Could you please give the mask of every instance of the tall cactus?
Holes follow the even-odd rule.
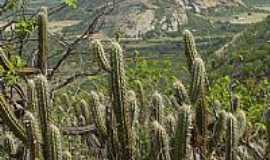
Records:
[[[195,58],[192,69],[192,82],[190,92],[191,101],[193,104],[197,102],[200,98],[205,98],[203,97],[205,93],[204,93],[206,88],[205,87],[205,81],[206,77],[205,72],[205,66],[203,60],[200,58]]]
[[[185,30],[183,34],[184,34],[185,54],[187,59],[187,63],[189,71],[192,72],[192,68],[193,62],[198,55],[196,48],[196,46],[194,38],[192,34],[189,30]]]
[[[176,134],[174,140],[174,156],[175,160],[186,160],[190,157],[191,157],[190,153],[192,152],[191,149],[190,143],[191,135],[191,109],[189,105],[184,105],[179,109],[177,127]]]
[[[49,124],[50,126],[51,117],[50,108],[51,110],[50,102],[48,94],[48,85],[46,77],[42,76],[44,75],[40,75],[36,78],[35,82],[36,90],[36,94],[37,98],[36,98],[39,114],[39,119],[41,127],[42,136],[43,142],[44,140],[43,151],[44,157],[48,158],[48,160],[52,160],[51,157],[52,157],[51,153],[51,149],[50,147],[51,145],[49,137],[50,137],[50,129]]]
[[[150,159],[153,160],[169,160],[171,159],[170,155],[169,140],[168,136],[165,129],[164,129],[162,125],[160,125],[158,121],[155,120],[150,123],[151,131],[151,144]]]
[[[117,126],[117,131],[118,137],[122,151],[121,153],[123,154],[121,158],[124,159],[132,159],[132,130],[130,126],[129,128],[128,115],[128,109],[126,105],[127,101],[126,102],[126,97],[125,76],[125,72],[123,58],[122,49],[121,47],[118,43],[114,42],[112,44],[111,69],[112,67],[111,74],[111,88],[112,93],[113,109],[115,114]]]
[[[26,112],[24,117],[24,121],[27,134],[27,145],[30,151],[30,160],[41,160],[45,158],[43,157],[42,156],[41,145],[42,141],[38,126],[38,124],[35,118],[32,113],[28,112]]]
[[[105,55],[105,52],[102,44],[99,40],[95,40],[92,45],[92,50],[94,53],[96,57],[101,68],[106,71],[109,72],[111,71],[111,67],[110,64]]]
[[[47,75],[47,66],[48,48],[48,21],[47,8],[43,7],[38,15],[38,36],[39,48],[39,52],[37,60],[37,64],[36,65],[40,70],[43,75]]]
[[[235,160],[237,155],[237,143],[238,139],[237,127],[237,121],[235,117],[230,113],[229,113],[227,117],[227,121],[226,124],[227,128],[226,133],[226,146],[225,160]]]

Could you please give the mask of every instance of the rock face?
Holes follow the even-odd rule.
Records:
[[[133,0],[131,1],[127,1],[121,5],[118,10],[119,12],[109,17],[110,21],[117,22],[114,27],[125,33],[127,35],[132,37],[136,37],[146,33],[146,32],[154,30],[169,31],[177,31],[178,27],[183,24],[187,24],[188,20],[186,13],[185,6],[182,0]]]
[[[186,12],[188,10],[192,10],[195,12],[200,12],[209,8],[212,8],[220,6],[236,6],[243,5],[242,0],[134,0],[130,1],[128,0],[120,5],[117,12],[107,18],[110,24],[113,24],[113,27],[123,32],[128,36],[133,37],[139,37],[144,34],[150,31],[170,32],[177,31],[180,26],[188,23],[188,18]]]

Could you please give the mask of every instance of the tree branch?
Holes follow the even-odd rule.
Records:
[[[99,73],[99,69],[98,71],[96,71],[92,73],[88,73],[82,72],[84,73],[78,73],[70,77],[65,80],[59,85],[55,87],[50,91],[53,92],[62,88],[68,85],[73,82],[79,78],[80,78],[88,76],[94,76],[98,74]]]

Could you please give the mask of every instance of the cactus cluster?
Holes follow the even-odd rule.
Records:
[[[184,31],[185,54],[187,59],[187,66],[191,76],[189,88],[185,87],[184,82],[176,80],[172,87],[173,94],[166,96],[157,91],[147,97],[142,81],[135,80],[135,90],[129,90],[126,77],[123,51],[119,43],[119,37],[110,44],[109,54],[105,53],[102,42],[95,40],[91,44],[93,52],[100,69],[108,75],[109,93],[102,93],[95,91],[90,91],[81,96],[70,95],[66,93],[57,97],[50,95],[51,84],[48,80],[47,68],[48,42],[48,22],[46,9],[42,9],[38,16],[39,32],[39,53],[36,66],[41,74],[26,78],[27,105],[24,109],[23,118],[17,117],[11,102],[4,96],[0,95],[0,117],[8,131],[5,137],[5,148],[10,157],[22,152],[21,157],[27,156],[29,160],[56,160],[87,159],[132,160],[180,160],[203,159],[213,159],[213,157],[222,157],[226,160],[234,160],[239,159],[240,145],[246,133],[247,123],[245,112],[240,109],[240,100],[236,97],[232,97],[231,110],[227,112],[221,108],[211,118],[209,103],[207,98],[208,86],[205,64],[198,52],[195,45],[195,41],[190,31]],[[0,64],[8,70],[9,62],[2,50],[0,50]],[[270,132],[269,114],[269,110],[265,115],[268,132]],[[22,144],[22,150],[19,146],[15,142]],[[17,138],[15,141],[13,135]]]

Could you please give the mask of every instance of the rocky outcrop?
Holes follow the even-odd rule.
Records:
[[[114,27],[123,32],[128,36],[133,37],[138,37],[150,31],[168,32],[172,32],[177,31],[179,27],[183,25],[188,23],[188,17],[186,13],[187,10],[191,10],[195,12],[200,12],[207,9],[222,6],[235,6],[244,5],[241,0],[134,0],[130,1],[127,1],[120,6],[117,13],[115,13],[111,16],[107,18],[111,23],[116,22],[118,23],[114,23]]]

